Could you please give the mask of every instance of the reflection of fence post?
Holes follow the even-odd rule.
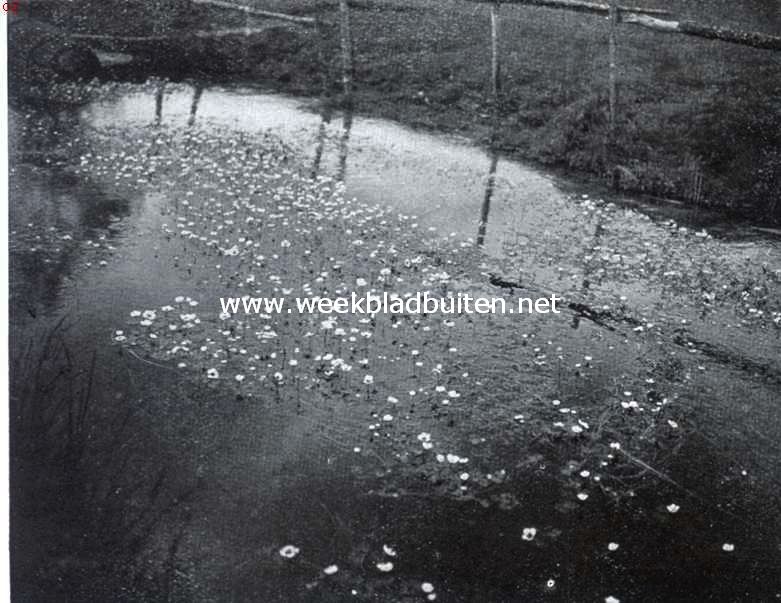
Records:
[[[164,79],[158,85],[155,96],[155,126],[159,127],[162,123],[163,101],[164,103],[165,88],[166,84]]]
[[[315,152],[310,177],[315,180],[319,172],[325,145],[326,127],[330,122],[331,116],[331,110],[328,99],[330,86],[330,63],[326,61],[324,45],[325,45],[325,37],[320,13],[325,5],[321,3],[318,6],[318,12],[315,22],[315,42],[317,45],[317,59],[318,65],[321,71],[321,87],[320,102],[321,120],[318,129],[316,140]]]
[[[481,211],[480,220],[478,226],[476,245],[481,248],[484,244],[487,228],[487,224],[490,211],[490,206],[495,189],[496,173],[498,165],[499,155],[495,148],[491,148],[491,159]]]
[[[192,126],[195,124],[197,112],[200,101],[202,95],[204,90],[204,86],[197,81],[194,87],[194,92],[193,99],[191,104],[189,117],[188,120],[188,126]]]
[[[497,106],[500,89],[500,67],[498,43],[499,33],[499,10],[500,4],[496,2],[491,4],[491,79],[492,99],[495,106]]]
[[[609,0],[609,123],[607,168],[610,170],[612,187],[617,188],[617,172],[613,163],[615,159],[617,104],[617,42],[616,38],[619,21],[619,12],[617,4],[617,0]]]
[[[342,64],[342,80],[344,92],[349,99],[352,89],[352,44],[350,28],[350,15],[349,11],[348,0],[339,0],[340,22],[340,29]]]
[[[349,141],[353,120],[353,114],[352,105],[347,104],[343,116],[343,131],[340,139],[339,150],[339,162],[338,171],[336,179],[340,182],[344,182],[346,177],[347,160],[349,148]]]

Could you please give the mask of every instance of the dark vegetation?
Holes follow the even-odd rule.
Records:
[[[144,428],[145,405],[120,394],[108,398],[106,389],[97,384],[98,364],[106,360],[98,354],[72,350],[64,318],[52,327],[32,335],[11,338],[17,352],[13,357],[10,405],[11,429],[11,511],[14,601],[145,600],[153,593],[173,602],[186,588],[176,567],[176,550],[187,521],[194,483],[187,484],[175,477],[170,455],[165,455]]]
[[[495,143],[507,152],[550,165],[608,178],[617,172],[619,188],[721,208],[766,223],[781,220],[778,192],[781,182],[778,133],[781,129],[781,57],[776,53],[678,36],[671,37],[623,25],[619,39],[619,132],[615,150],[607,150],[607,25],[603,18],[538,8],[503,6],[501,42],[503,85]],[[467,2],[409,2],[353,1],[352,20],[356,80],[354,104],[358,111],[396,119],[414,126],[461,133],[486,143],[494,127],[488,93],[489,67],[489,19],[486,6]],[[324,23],[319,32],[282,23],[248,40],[237,38],[146,44],[100,43],[104,49],[140,52],[143,62],[113,75],[143,77],[156,73],[179,79],[190,77],[259,83],[289,92],[315,96],[327,93],[331,101],[340,101],[337,7],[335,2],[256,0],[248,3],[261,8],[320,17]],[[53,22],[68,31],[129,35],[146,35],[262,24],[268,21],[218,8],[192,6],[184,0],[169,0],[155,4],[82,0],[72,3],[32,2],[32,16]],[[724,1],[647,0],[643,5],[669,9],[682,18],[775,34],[781,31],[778,10],[766,2],[744,2],[739,9]]]

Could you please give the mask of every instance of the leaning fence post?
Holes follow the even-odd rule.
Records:
[[[499,30],[499,12],[500,2],[491,3],[491,77],[492,99],[495,106],[498,105],[498,98],[500,90],[500,66],[498,46]]]

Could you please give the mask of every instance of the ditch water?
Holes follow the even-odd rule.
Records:
[[[773,239],[739,237],[723,241],[616,204],[607,205],[545,174],[455,139],[414,132],[392,123],[336,113],[324,116],[295,99],[250,91],[147,85],[112,88],[81,109],[53,114],[13,112],[10,210],[12,354],[66,316],[73,357],[97,349],[94,397],[103,420],[125,404],[139,408],[131,437],[139,449],[141,471],[153,476],[156,463],[168,467],[168,489],[196,489],[181,515],[164,515],[143,555],[147,563],[171,570],[159,600],[250,601],[557,601],[771,600],[780,598],[779,418],[781,355],[777,323],[781,250]],[[226,328],[217,318],[219,297],[276,269],[281,287],[297,288],[338,257],[339,269],[359,275],[367,264],[351,263],[347,241],[361,233],[369,241],[376,226],[389,241],[371,241],[380,255],[396,243],[403,254],[427,256],[424,241],[434,233],[449,246],[431,265],[473,290],[503,294],[487,284],[491,272],[532,292],[559,291],[589,310],[570,309],[562,319],[460,321],[450,331],[432,318],[396,327],[384,318],[372,324],[371,343],[333,343],[303,334],[310,323],[273,322],[281,343],[271,356],[251,337],[258,323]],[[217,232],[242,244],[253,234],[251,205],[229,205],[251,190],[264,202],[278,203],[259,248],[267,260],[199,244]],[[206,379],[194,355],[167,356],[144,336],[163,342],[185,328],[189,334],[179,347],[211,347],[223,328],[226,340],[220,374],[236,380]],[[128,320],[132,313],[173,305],[189,313],[185,298],[199,301],[199,321],[151,332]],[[40,570],[42,558],[29,543],[17,546],[17,588],[54,601]],[[323,223],[335,242],[311,227],[342,180],[345,196],[369,207],[352,225],[342,218]],[[329,349],[360,369],[364,354],[375,377],[334,377],[317,364]],[[398,213],[417,216],[417,231],[384,230]],[[88,598],[89,582],[69,584]],[[453,262],[460,248],[473,259]],[[268,366],[268,380],[251,376]],[[291,371],[274,383],[272,371]],[[137,347],[119,345],[128,336]]]

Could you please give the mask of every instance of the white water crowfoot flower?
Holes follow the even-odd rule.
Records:
[[[206,375],[208,379],[219,379],[219,373],[217,369],[215,368],[210,368],[209,370],[208,368]]]
[[[283,557],[289,559],[293,558],[299,554],[300,550],[299,548],[293,545],[285,545],[279,550],[279,554]]]
[[[528,528],[523,528],[522,539],[526,541],[531,541],[535,538],[537,531],[533,526]]]
[[[327,575],[333,575],[337,573],[339,569],[337,565],[333,564],[334,565],[330,565],[323,569],[323,573]]]
[[[669,513],[673,514],[678,512],[680,508],[679,505],[675,504],[676,503],[672,503],[666,506],[666,508]]]
[[[393,562],[387,561],[389,562],[378,562],[376,565],[377,569],[382,572],[389,572],[393,570],[394,566]]]

